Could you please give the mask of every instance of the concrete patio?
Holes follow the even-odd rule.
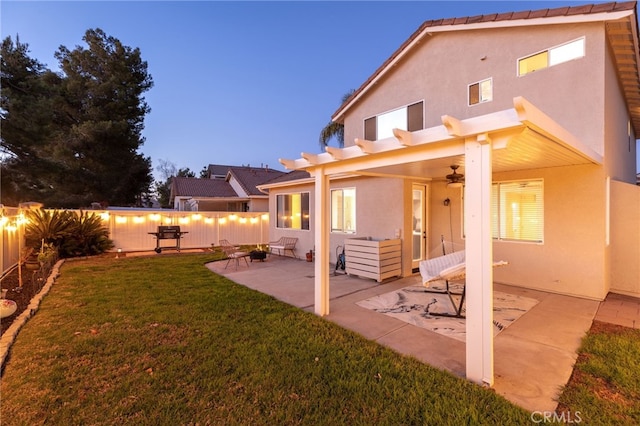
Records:
[[[539,303],[494,338],[495,391],[512,402],[530,411],[549,411],[556,409],[558,392],[570,377],[581,340],[590,327],[597,314],[600,302],[496,284],[495,290],[537,299]],[[380,284],[373,280],[338,274],[330,277],[331,310],[326,319],[399,352],[461,377],[465,376],[465,344],[452,338],[421,328],[356,305],[360,301],[374,296],[421,283],[417,275]],[[253,261],[246,265],[242,260],[237,267],[234,262],[220,261],[207,264],[209,269],[234,281],[310,312],[314,311],[314,264],[301,260],[271,255],[265,262]],[[604,312],[611,316],[611,308]]]

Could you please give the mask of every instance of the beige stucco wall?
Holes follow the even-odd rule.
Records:
[[[499,241],[494,243],[494,259],[505,260],[510,263],[508,267],[498,268],[494,271],[494,281],[563,294],[581,296],[601,300],[606,296],[606,284],[608,277],[605,254],[606,220],[606,178],[601,167],[593,165],[587,165],[494,174],[494,181],[529,179],[544,179],[544,242],[539,244],[533,243]]]
[[[441,125],[441,116],[446,114],[463,119],[513,107],[513,97],[523,96],[596,151],[603,154],[603,132],[602,110],[604,103],[604,90],[596,88],[604,81],[605,44],[603,23],[590,24],[462,31],[435,34],[424,39],[413,53],[399,63],[390,74],[349,111],[345,121],[345,146],[353,145],[353,139],[364,135],[364,119],[421,100],[425,101],[425,128]],[[586,57],[541,70],[521,77],[517,76],[517,59],[581,37],[586,36]],[[493,78],[493,101],[468,107],[468,85],[487,78]]]
[[[314,235],[314,226],[315,222],[313,213],[315,204],[314,189],[314,185],[309,183],[300,185],[293,185],[281,188],[274,188],[269,190],[269,236],[268,241],[276,241],[282,237],[294,237],[299,239],[295,251],[298,257],[304,258],[305,253],[315,248]],[[309,206],[310,210],[310,223],[309,230],[300,230],[277,228],[277,213],[276,194],[283,194],[302,193],[300,192],[310,192]]]
[[[330,236],[330,261],[335,263],[337,247],[344,245],[344,240],[348,238],[361,237],[371,237],[379,239],[394,239],[397,230],[402,238],[406,229],[405,224],[404,182],[400,179],[380,178],[343,178],[332,181],[330,185],[332,189],[343,188],[356,188],[356,233],[346,233],[332,232]],[[270,193],[270,240],[274,241],[283,236],[299,238],[296,252],[300,256],[311,249],[315,249],[314,236],[315,217],[314,216],[315,200],[313,183],[283,188],[271,188]],[[276,227],[276,194],[303,192],[310,191],[310,230],[280,229]],[[403,252],[407,249],[403,238]]]
[[[249,204],[249,211],[254,212],[267,212],[269,208],[269,201],[268,197],[265,196],[264,198],[251,198]]]
[[[611,186],[611,275],[611,291],[617,293],[640,297],[640,186],[612,181]]]
[[[464,248],[463,229],[463,201],[461,188],[448,188],[444,181],[435,181],[430,184],[431,194],[429,206],[430,215],[429,238],[429,247],[428,251],[429,257],[436,257],[442,254],[441,236],[447,242],[452,242],[453,245],[447,244],[447,253]],[[444,200],[448,198],[450,201],[449,206],[444,206]]]

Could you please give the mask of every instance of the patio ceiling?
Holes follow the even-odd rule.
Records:
[[[320,154],[301,153],[302,158],[295,160],[280,159],[281,163],[288,169],[307,170],[313,175],[316,167],[322,167],[325,174],[334,176],[341,175],[387,176],[421,180],[442,179],[451,172],[450,166],[455,164],[461,167],[457,170],[464,174],[465,139],[478,137],[490,140],[493,146],[492,163],[493,172],[499,172],[587,164],[602,164],[602,156],[580,141],[522,97],[516,97],[514,101],[514,108],[482,116],[461,120],[448,116],[442,116],[442,125],[414,132],[394,129],[394,137],[373,142],[357,139],[354,146],[339,148],[327,147],[327,152]]]

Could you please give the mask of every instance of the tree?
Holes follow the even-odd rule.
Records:
[[[337,140],[339,147],[344,147],[344,124],[332,121],[331,121],[320,131],[319,142],[321,148],[327,147],[329,142],[333,137]],[[341,105],[345,103],[353,94],[356,90],[351,90],[344,95],[343,96]]]
[[[28,57],[26,45],[18,43],[14,46],[9,37],[2,44],[2,112],[3,186],[16,201],[41,200],[47,207],[75,207],[86,206],[95,201],[118,205],[141,205],[152,184],[151,159],[137,152],[144,142],[142,135],[145,115],[151,111],[142,94],[154,85],[139,50],[125,46],[117,39],[106,35],[101,29],[87,30],[83,39],[89,48],[77,47],[72,51],[61,45],[55,55],[59,62],[62,73],[58,75],[44,69],[42,65]]]
[[[161,159],[156,169],[160,173],[161,181],[156,181],[155,188],[158,202],[162,208],[170,208],[170,196],[172,179],[175,177],[191,177],[195,178],[195,173],[188,168],[181,168],[178,170],[176,165],[170,161]]]
[[[53,158],[50,142],[54,130],[55,114],[55,106],[60,84],[60,77],[47,70],[43,64],[29,57],[28,44],[21,43],[16,36],[16,44],[8,37],[3,40],[0,48],[1,62],[0,74],[2,91],[0,95],[0,117],[2,125],[2,131],[0,135],[1,165],[1,182],[2,204],[17,205],[20,201],[41,200],[50,190],[48,183],[60,170]]]
[[[89,49],[78,46],[72,51],[63,46],[55,53],[65,77],[61,86],[65,101],[63,105],[63,117],[69,129],[54,141],[60,161],[64,164],[71,179],[66,182],[69,199],[65,204],[87,205],[91,202],[106,200],[111,204],[129,205],[138,203],[140,194],[148,192],[152,181],[150,160],[136,151],[145,143],[141,133],[144,127],[144,116],[151,111],[142,94],[153,86],[152,78],[147,72],[147,63],[141,59],[140,51],[123,45],[118,39],[106,35],[101,29],[87,30],[83,39]]]

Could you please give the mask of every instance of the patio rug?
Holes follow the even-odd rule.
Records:
[[[466,334],[465,319],[430,315],[430,313],[456,313],[447,294],[427,293],[424,286],[411,286],[370,298],[356,303],[361,307],[385,314],[413,325],[433,331],[464,342]],[[511,324],[539,302],[535,299],[494,291],[494,336]],[[450,288],[453,293],[461,293],[462,285],[451,284]],[[431,290],[440,290],[444,287],[430,286]],[[454,300],[458,303],[460,296],[454,296]],[[464,306],[462,312],[463,316],[465,312]]]

